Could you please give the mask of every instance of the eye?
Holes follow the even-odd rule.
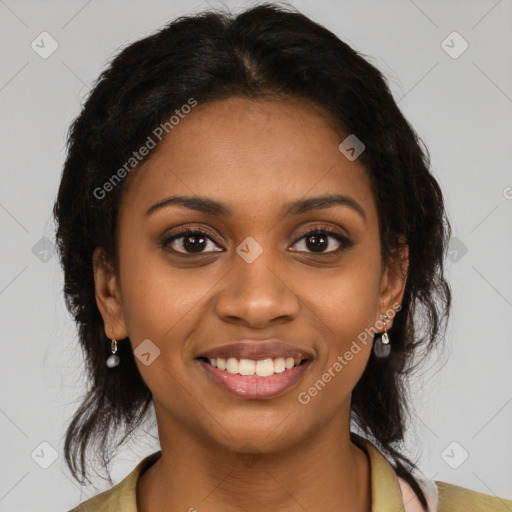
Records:
[[[333,229],[325,227],[311,229],[304,233],[294,245],[299,245],[300,249],[292,249],[292,252],[307,252],[321,254],[331,254],[340,252],[355,245],[353,242]],[[207,232],[202,230],[188,228],[172,235],[164,238],[161,243],[164,248],[170,248],[173,252],[185,255],[204,254],[223,251],[213,239],[213,235],[211,235]]]
[[[350,240],[333,229],[325,227],[320,228],[315,228],[304,233],[294,245],[299,244],[299,246],[304,247],[308,250],[304,251],[303,249],[294,249],[293,252],[307,252],[322,254],[330,254],[340,252],[355,245]]]
[[[211,252],[220,252],[224,250],[218,247],[215,243],[212,238],[207,232],[199,230],[186,229],[162,240],[162,245],[165,249],[170,246],[172,251],[182,254],[205,254]],[[208,242],[211,242],[211,246],[210,250],[203,250],[208,247]]]

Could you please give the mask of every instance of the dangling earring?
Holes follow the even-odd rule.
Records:
[[[388,316],[384,314],[381,315],[383,321],[384,329],[384,333],[377,339],[374,345],[374,352],[377,357],[381,358],[385,358],[389,356],[391,348],[389,341],[389,336],[388,336],[386,327],[387,323]]]
[[[111,355],[107,358],[106,365],[108,368],[112,368],[117,367],[120,363],[120,359],[118,355],[116,355],[117,349],[117,341],[113,338],[111,341]],[[112,333],[113,335],[113,331],[112,329]]]

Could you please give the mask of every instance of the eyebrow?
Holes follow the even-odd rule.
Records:
[[[283,218],[308,212],[308,211],[326,209],[338,205],[346,206],[357,212],[363,219],[366,223],[367,218],[364,210],[359,203],[349,196],[334,194],[301,199],[288,203],[283,206],[282,213]],[[171,196],[155,203],[145,212],[144,216],[146,217],[162,209],[173,205],[208,214],[219,216],[230,217],[234,216],[234,212],[230,207],[225,204],[206,197],[198,196]]]

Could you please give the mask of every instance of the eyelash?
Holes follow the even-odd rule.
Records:
[[[330,255],[341,252],[354,246],[355,244],[346,237],[340,234],[334,229],[327,227],[315,227],[301,234],[296,240],[293,245],[294,245],[299,241],[310,236],[320,234],[326,234],[335,239],[340,243],[340,247],[337,249],[329,251],[316,253],[311,251],[307,254],[322,255]],[[183,229],[169,237],[165,237],[161,242],[162,247],[165,248],[173,241],[188,236],[204,236],[208,238],[212,241],[217,244],[213,236],[209,232],[197,229],[187,228],[183,228]],[[172,250],[176,254],[184,256],[197,256],[211,253],[212,252],[194,253],[189,253]],[[293,251],[301,253],[305,251]],[[222,251],[214,251],[218,253]]]

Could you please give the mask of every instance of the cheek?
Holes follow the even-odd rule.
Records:
[[[183,341],[185,335],[187,315],[201,299],[200,290],[186,280],[179,271],[165,264],[165,260],[143,247],[138,247],[134,244],[125,247],[120,264],[124,318],[138,369],[144,381],[152,392],[156,400],[166,400],[168,407],[178,409],[186,406],[186,401],[181,392],[181,387],[176,383],[184,381],[182,360],[185,347]],[[158,396],[163,392],[164,396]]]
[[[346,264],[330,275],[315,281],[314,291],[304,294],[310,299],[309,305],[314,312],[322,335],[322,346],[318,347],[319,367],[314,377],[315,381],[319,378],[329,382],[325,387],[330,389],[322,392],[323,397],[328,400],[341,401],[352,391],[363,372],[367,364],[373,342],[373,330],[378,306],[380,275],[380,265],[377,251],[367,251],[373,257],[363,257],[361,252],[346,260]]]
[[[172,268],[161,254],[158,254],[159,249],[151,251],[143,247],[134,246],[126,246],[122,254],[121,269],[121,276],[123,303],[123,310],[129,335],[135,348],[143,339],[150,339],[161,349],[175,351],[181,348],[179,344],[173,344],[172,339],[179,339],[180,331],[186,322],[187,314],[195,308],[204,296],[205,278],[197,274],[192,275],[185,270]]]
[[[352,260],[332,273],[315,280],[315,287],[305,285],[304,297],[307,297],[308,303],[322,322],[322,333],[331,340],[330,345],[341,351],[353,338],[357,338],[358,334],[373,325],[378,304],[379,294],[380,269],[375,262],[364,260],[357,254]]]
[[[363,280],[353,273],[344,279],[333,280],[331,293],[325,295],[324,302],[317,304],[316,314],[322,321],[322,339],[317,351],[318,358],[315,371],[299,392],[298,399],[301,404],[311,404],[314,417],[326,419],[330,411],[341,411],[344,404],[349,403],[349,397],[365,369],[372,349],[373,339],[370,328],[373,324],[376,304],[376,293],[373,279]]]

